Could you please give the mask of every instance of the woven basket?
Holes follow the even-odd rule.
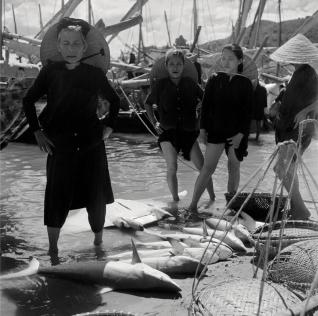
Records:
[[[272,202],[272,198],[271,194],[267,193],[253,193],[248,201],[242,210],[251,216],[254,220],[261,221],[265,221],[268,213],[270,209]],[[238,211],[241,207],[250,193],[246,192],[241,192],[229,206],[229,208]],[[283,196],[279,205],[278,211],[278,219],[282,219],[282,212],[280,212],[284,207],[287,197]],[[233,197],[235,195],[231,193],[225,193],[225,197],[228,204]],[[279,201],[279,197],[275,197],[275,212]]]
[[[314,239],[301,242],[298,242],[288,247],[281,251],[280,255],[273,260],[271,262],[268,269],[270,279],[276,282],[284,283],[293,288],[303,290],[308,290],[313,280],[318,267],[318,239]]]
[[[203,315],[228,316],[257,315],[259,300],[260,286],[261,288],[260,280],[254,279],[236,279],[234,280],[225,280],[216,284],[210,285],[201,291],[196,298],[194,305],[192,307],[193,315],[201,315],[194,311],[199,311]],[[286,310],[286,306],[291,307],[301,302],[297,296],[282,285],[273,283],[266,282],[264,285],[264,290],[262,298],[261,311],[260,315],[276,315],[278,312]]]

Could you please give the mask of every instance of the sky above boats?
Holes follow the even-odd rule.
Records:
[[[193,0],[149,0],[143,9],[143,39],[146,46],[152,45],[161,46],[168,44],[168,38],[164,16],[164,10],[166,11],[172,44],[180,34],[190,43],[193,39]],[[229,36],[237,18],[239,0],[197,0],[198,24],[202,26],[199,41],[201,43]],[[40,30],[38,3],[41,5],[42,18],[44,25],[60,8],[62,0],[3,0],[5,6],[3,24],[7,26],[11,32],[14,32],[14,27],[12,9],[13,4],[17,25],[18,33],[22,35],[33,36]],[[106,25],[110,25],[119,22],[136,0],[91,0],[95,24],[101,17]],[[282,20],[301,18],[312,15],[318,8],[316,0],[281,0],[281,6]],[[118,57],[121,50],[128,51],[128,46],[137,45],[138,41],[138,25],[122,33],[109,45],[112,57]],[[263,19],[278,22],[278,0],[267,0],[264,12]],[[87,0],[83,0],[73,13],[73,17],[87,19]],[[259,1],[254,0],[246,25],[251,24]]]

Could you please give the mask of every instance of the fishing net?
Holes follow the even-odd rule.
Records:
[[[307,290],[309,289],[314,278],[318,267],[318,239],[313,239],[296,243],[283,249],[279,255],[273,260],[271,262],[268,269],[270,279],[276,282],[284,283],[293,288],[301,290]]]
[[[225,280],[216,284],[210,285],[199,292],[192,305],[192,315],[224,316],[249,315],[247,316],[258,315],[277,315],[278,311],[283,311],[290,307],[300,303],[301,301],[297,296],[282,285],[268,282],[264,282],[264,290],[262,296],[260,311],[260,314],[257,313],[259,304],[259,298],[261,285],[260,280],[254,279],[236,279],[231,281]]]
[[[272,204],[273,199],[271,193],[253,193],[247,202],[241,210],[245,212],[251,216],[254,220],[261,221],[265,221],[268,213]],[[230,210],[231,209],[235,211],[238,211],[247,198],[250,193],[242,192],[228,205]],[[281,199],[276,195],[274,209],[278,214],[278,218],[281,219],[283,214],[282,210],[286,202],[287,198],[286,196],[281,197]],[[234,196],[234,194],[230,193],[225,193],[225,197],[228,204]]]

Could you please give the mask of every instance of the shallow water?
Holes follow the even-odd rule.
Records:
[[[36,146],[17,143],[10,143],[1,153],[1,206],[1,273],[18,270],[25,266],[30,256],[37,257],[43,266],[51,265],[50,257],[46,254],[48,245],[46,229],[43,223],[43,198],[45,186],[45,155]],[[153,199],[169,201],[169,192],[165,180],[165,163],[153,137],[146,135],[128,135],[116,134],[107,142],[107,153],[115,198],[130,199]],[[77,313],[91,311],[104,304],[96,293],[95,287],[74,282],[40,276],[31,277],[2,282],[1,315],[71,315]],[[140,240],[149,240],[140,232],[131,235],[113,228],[104,231],[104,251],[97,251],[92,245],[92,232],[72,234],[61,234],[59,245],[61,262],[68,262],[105,259],[109,253],[129,248],[131,236]],[[274,149],[274,137],[272,133],[261,135],[261,142],[250,141],[248,158],[241,164],[241,186],[247,181],[258,167],[267,161]],[[179,179],[179,191],[187,190],[188,194],[181,203],[185,205],[189,202],[197,173],[188,162],[185,164],[180,162],[178,171]],[[217,200],[223,201],[227,180],[227,165],[225,156],[222,157],[213,179]],[[318,168],[317,164],[318,142],[314,141],[303,157],[315,180],[318,181]],[[260,185],[260,192],[271,192],[274,178],[271,167]],[[305,180],[301,178],[301,187],[305,200],[310,200],[310,195],[306,189]],[[243,191],[250,191],[260,177],[256,174],[251,184]],[[315,198],[317,193],[311,182]],[[208,200],[205,193],[202,200]]]

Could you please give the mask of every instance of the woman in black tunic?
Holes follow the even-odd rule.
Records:
[[[55,62],[43,67],[34,83],[23,100],[23,106],[31,129],[41,150],[48,153],[47,164],[47,181],[44,206],[44,223],[47,227],[49,242],[49,254],[57,254],[58,250],[57,244],[60,232],[70,209],[86,207],[91,228],[95,234],[94,245],[101,245],[107,204],[114,201],[108,169],[104,140],[108,138],[112,131],[119,108],[119,98],[111,86],[102,70],[84,63],[80,61],[87,46],[85,38],[90,26],[85,21],[68,18],[64,18],[59,24],[57,30],[58,49],[65,62]],[[109,116],[104,120],[99,120],[96,114],[99,96],[107,99],[110,103]],[[46,93],[47,97],[47,104],[38,120],[35,108],[35,102]]]
[[[300,156],[310,145],[314,132],[313,122],[304,126],[300,139],[299,136],[299,122],[308,118],[314,118],[318,111],[318,76],[315,70],[307,62],[318,62],[318,50],[303,34],[297,34],[274,52],[270,57],[274,60],[278,62],[290,63],[295,67],[295,71],[286,87],[277,98],[275,102],[279,102],[278,111],[275,118],[275,135],[276,143],[292,140],[297,143]],[[303,220],[308,219],[311,215],[302,198],[299,188],[299,183],[297,173],[296,157],[294,147],[290,148],[287,142],[286,146],[282,146],[278,153],[278,158],[274,169],[278,176],[283,182],[284,187],[290,192],[291,204],[291,209],[289,213],[292,219]]]
[[[151,92],[147,98],[145,107],[150,120],[159,134],[158,143],[163,153],[167,166],[167,181],[173,200],[172,205],[177,204],[179,200],[178,191],[177,166],[177,161],[178,153],[181,151],[185,160],[191,160],[199,171],[203,164],[203,156],[198,143],[197,138],[199,134],[196,113],[197,115],[197,106],[203,95],[203,92],[199,85],[191,78],[183,76],[184,62],[184,56],[181,50],[176,50],[172,49],[167,52],[165,58],[165,64],[169,77],[163,78],[155,82]],[[207,183],[207,188],[211,201],[215,198],[211,177]],[[159,118],[159,123],[154,115],[153,108],[154,103],[158,106]]]
[[[243,70],[243,52],[239,45],[232,44],[224,47],[222,51],[222,63],[224,68],[224,72],[219,72],[211,76],[208,81],[205,89],[205,93],[203,98],[200,127],[200,138],[203,143],[207,144],[206,149],[204,164],[196,181],[191,203],[188,209],[191,212],[197,212],[197,204],[211,176],[214,172],[224,149],[228,157],[228,171],[229,175],[227,189],[228,193],[235,193],[238,189],[240,177],[240,163],[247,154],[249,128],[251,119],[253,89],[251,81],[240,74]]]

